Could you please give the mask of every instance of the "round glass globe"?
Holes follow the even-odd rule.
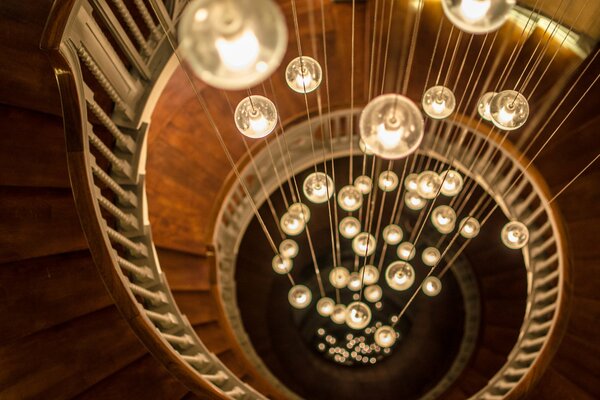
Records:
[[[418,174],[414,173],[410,173],[412,174],[407,175],[405,179],[404,184],[406,190],[416,192],[418,185],[417,187],[417,182]]]
[[[374,337],[375,343],[379,346],[385,349],[390,347],[394,345],[396,341],[397,337],[395,330],[391,326],[383,325],[378,328],[375,332]]]
[[[338,289],[345,288],[348,283],[350,278],[350,274],[348,270],[344,267],[336,267],[331,270],[329,274],[329,280],[332,286]]]
[[[378,186],[381,190],[385,192],[389,192],[395,190],[399,183],[399,179],[396,173],[392,171],[384,171],[379,175],[378,182]]]
[[[278,5],[273,0],[239,0],[234,2],[217,0],[196,0],[189,3],[182,13],[178,28],[179,46],[181,53],[197,76],[209,85],[220,89],[231,90],[240,90],[257,85],[271,75],[280,64],[285,53],[288,41],[285,19]]]
[[[306,56],[301,56],[292,60],[287,66],[285,75],[288,86],[294,91],[298,93],[309,93],[315,90],[320,86],[322,79],[322,70],[320,64],[313,58]]]
[[[397,251],[397,256],[402,260],[404,260],[409,261],[413,259],[416,253],[416,250],[413,244],[409,242],[403,242],[398,246]]]
[[[426,204],[427,202],[428,201],[418,195],[418,193],[412,191],[408,191],[405,193],[404,200],[406,205],[409,209],[414,210],[421,210]]]
[[[442,180],[442,185],[440,191],[440,193],[446,196],[451,197],[456,196],[461,190],[463,186],[463,180],[462,176],[458,171],[454,170],[446,170],[441,173],[440,177]]]
[[[359,148],[365,155],[369,155],[369,156],[374,154],[366,145],[362,139],[363,138],[359,139]]]
[[[371,285],[376,283],[379,279],[379,272],[378,268],[373,265],[368,264],[360,268],[358,274],[362,281],[366,285]]]
[[[337,196],[338,204],[343,210],[351,212],[359,209],[362,205],[363,198],[361,193],[355,186],[351,185],[347,185],[340,189]]]
[[[399,225],[394,224],[390,224],[384,228],[382,232],[382,236],[385,242],[389,245],[394,245],[399,244],[403,237],[403,232]]]
[[[464,237],[468,239],[474,238],[479,234],[480,230],[480,222],[476,218],[472,217],[466,217],[461,220],[459,226],[461,227],[460,234]]]
[[[282,215],[280,219],[280,226],[282,230],[286,235],[293,236],[299,235],[304,229],[306,224],[303,219],[300,215],[287,212]]]
[[[422,255],[421,257],[424,264],[431,267],[437,264],[441,257],[440,251],[437,248],[433,247],[427,247],[427,248],[423,250]]]
[[[409,289],[413,285],[415,278],[415,272],[413,268],[409,263],[402,261],[395,261],[388,266],[385,273],[386,281],[389,287],[395,290],[399,291],[403,291]]]
[[[443,11],[448,19],[458,28],[468,33],[477,34],[485,34],[496,30],[502,26],[507,19],[510,12],[517,0],[442,0]]]
[[[430,277],[425,278],[422,284],[422,291],[428,296],[432,297],[437,296],[440,292],[442,288],[442,284],[441,282],[437,277],[433,276],[428,276]]]
[[[354,238],[360,231],[361,227],[360,221],[356,217],[348,216],[343,218],[340,222],[339,226],[340,234],[344,237],[348,239]]]
[[[490,108],[490,102],[493,97],[498,93],[495,92],[488,92],[483,94],[478,103],[477,109],[479,114],[481,118],[487,121],[492,121],[492,118]]]
[[[282,275],[286,274],[290,272],[293,266],[293,262],[291,259],[283,257],[282,256],[277,254],[273,257],[272,262],[272,267],[275,272]]]
[[[335,304],[334,300],[328,297],[323,297],[318,300],[316,307],[319,314],[324,317],[329,317],[333,312]]]
[[[492,119],[492,123],[497,127],[501,129],[510,131],[520,128],[527,120],[529,113],[529,105],[526,98],[518,92],[513,90],[505,90],[494,95],[490,101],[490,112]]]
[[[362,257],[366,257],[371,255],[375,252],[376,248],[376,242],[374,236],[367,232],[362,232],[355,236],[352,242],[352,248],[356,255]]]
[[[403,158],[414,152],[421,143],[424,133],[424,125],[423,118],[419,109],[411,100],[404,96],[395,94],[385,94],[377,97],[368,103],[361,114],[359,125],[361,137],[369,149],[382,158],[391,159]]]
[[[365,303],[357,301],[349,304],[346,309],[346,316],[345,321],[348,326],[352,329],[358,330],[363,329],[368,326],[371,320],[372,315],[369,306]]]
[[[422,101],[423,109],[428,116],[434,119],[443,119],[451,115],[455,108],[456,104],[455,96],[451,90],[443,86],[434,86],[425,91]]]
[[[450,233],[454,229],[456,221],[456,214],[454,210],[450,206],[444,205],[440,205],[434,209],[431,215],[431,219],[432,223],[437,230],[442,234],[446,234]]]
[[[372,189],[372,181],[370,177],[366,175],[361,175],[356,178],[354,182],[354,186],[356,187],[361,194],[366,195],[370,193]]]
[[[342,304],[336,304],[330,317],[333,322],[340,325],[346,322],[346,306]]]
[[[288,300],[291,305],[295,308],[300,309],[306,308],[310,303],[312,299],[312,294],[309,288],[303,285],[294,285],[288,293]]]
[[[374,285],[368,286],[364,289],[364,296],[366,300],[370,302],[375,303],[381,300],[382,296],[382,289],[379,285],[375,284]]]
[[[234,118],[237,129],[244,135],[250,138],[256,139],[266,136],[272,132],[276,126],[278,120],[277,111],[274,104],[270,100],[265,97],[256,95],[252,95],[245,98],[238,104],[234,113]]]
[[[362,283],[361,276],[356,272],[354,272],[349,275],[349,279],[347,284],[347,288],[352,291],[359,291],[362,287]]]
[[[417,194],[424,199],[431,199],[435,198],[439,190],[442,183],[442,179],[437,173],[433,171],[427,170],[419,174],[417,180]]]
[[[327,202],[334,192],[334,187],[332,179],[327,174],[320,172],[313,172],[305,178],[303,186],[303,191],[308,200],[317,204]]]
[[[298,202],[299,203],[294,203],[290,205],[288,209],[288,213],[297,215],[300,218],[305,222],[308,223],[311,217],[311,213],[309,208],[306,204]]]
[[[511,221],[504,226],[501,232],[501,239],[505,246],[511,249],[519,249],[524,247],[528,243],[529,237],[529,231],[527,227],[521,222],[517,221]]]
[[[291,259],[296,257],[299,251],[299,247],[296,241],[295,241],[291,239],[285,239],[280,243],[279,247],[279,251],[282,257],[285,258]]]

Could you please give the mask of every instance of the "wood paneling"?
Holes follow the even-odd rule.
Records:
[[[209,279],[210,267],[206,258],[201,256],[161,248],[157,248],[157,252],[159,257],[161,267],[168,279],[169,285],[173,291],[183,291],[190,290],[195,291],[210,290],[210,284]]]

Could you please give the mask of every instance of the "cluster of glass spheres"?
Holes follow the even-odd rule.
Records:
[[[485,93],[479,100],[477,109],[481,118],[492,123],[499,129],[510,131],[515,130],[523,126],[527,120],[529,115],[529,105],[527,99],[519,92],[512,90],[506,90],[498,93],[492,92]]]

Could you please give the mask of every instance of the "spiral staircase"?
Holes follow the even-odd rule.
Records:
[[[174,26],[186,2],[154,0],[20,1],[10,0],[0,3],[2,45],[0,107],[2,126],[0,167],[0,287],[2,319],[0,334],[0,398],[202,398],[262,399],[290,397],[285,387],[268,375],[251,355],[231,314],[231,287],[224,281],[226,269],[221,232],[229,222],[247,226],[251,217],[235,218],[248,207],[222,153],[172,53],[165,30]],[[472,355],[439,397],[448,399],[475,398],[593,399],[600,397],[598,372],[600,368],[598,272],[599,196],[597,166],[583,175],[548,209],[536,200],[552,198],[598,151],[595,127],[600,121],[597,89],[578,106],[534,164],[537,169],[513,197],[508,208],[516,208],[537,227],[530,249],[532,264],[527,276],[489,262],[477,270],[480,290],[489,295],[483,306],[481,330]],[[532,102],[532,109],[544,110],[515,141],[517,148],[530,139],[585,65],[576,53],[559,50]],[[344,60],[348,59],[349,4],[328,4],[331,68],[340,72],[331,77],[332,102],[340,111],[348,107],[349,85]],[[484,179],[501,192],[525,164],[511,147],[502,147],[502,157]],[[274,87],[260,88],[279,97],[281,115],[296,115],[284,124],[300,132],[305,103],[273,79]],[[416,54],[415,65],[427,66],[440,14],[433,1],[426,3],[420,35],[424,49]],[[197,82],[212,111],[228,123],[227,104],[220,93]],[[244,146],[233,129],[222,130],[235,160],[243,167],[250,165]],[[470,254],[482,263],[492,257],[489,248],[480,245]],[[600,70],[600,61],[593,61],[581,80],[590,83]],[[497,45],[498,53],[518,38],[508,34]],[[415,82],[424,82],[426,68],[413,68]],[[524,45],[533,48],[542,33],[539,27]],[[388,75],[402,67],[399,59],[389,59]],[[300,1],[300,20],[307,23],[309,9]],[[419,98],[420,84],[410,86],[409,96]],[[431,151],[443,156],[443,143],[431,144]],[[290,2],[279,2],[290,23]],[[399,5],[409,18],[415,14],[414,7]],[[251,150],[258,160],[265,150],[258,145]],[[365,102],[367,87],[365,83],[356,103]],[[352,114],[336,117],[341,128]],[[309,43],[310,35],[303,23],[302,37]],[[365,71],[369,63],[363,58],[356,64]],[[400,53],[402,42],[397,42],[391,53]],[[501,69],[503,58],[497,56],[495,69]],[[487,155],[500,145],[488,143]],[[578,86],[574,99],[586,89]],[[283,64],[294,56],[290,49]],[[343,129],[335,136],[344,141]],[[558,124],[552,121],[545,134]],[[243,94],[232,93],[233,102]]]

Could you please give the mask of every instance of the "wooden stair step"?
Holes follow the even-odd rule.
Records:
[[[561,374],[551,365],[546,371],[540,381],[532,392],[530,396],[531,399],[546,399],[551,400],[555,399],[568,400],[594,400],[599,398],[588,393],[575,383],[571,381]]]
[[[157,251],[161,267],[167,277],[170,286],[173,291],[181,291],[188,290],[197,291],[210,289],[210,266],[206,257],[201,256],[194,254],[158,247]]]
[[[212,352],[219,355],[227,351],[231,348],[230,344],[227,340],[219,323],[215,321],[207,323],[193,325],[195,331],[206,347]]]
[[[194,325],[207,323],[218,320],[218,312],[216,308],[215,301],[211,293],[207,291],[175,291],[173,294],[175,300],[181,312],[187,316],[191,324]]]

